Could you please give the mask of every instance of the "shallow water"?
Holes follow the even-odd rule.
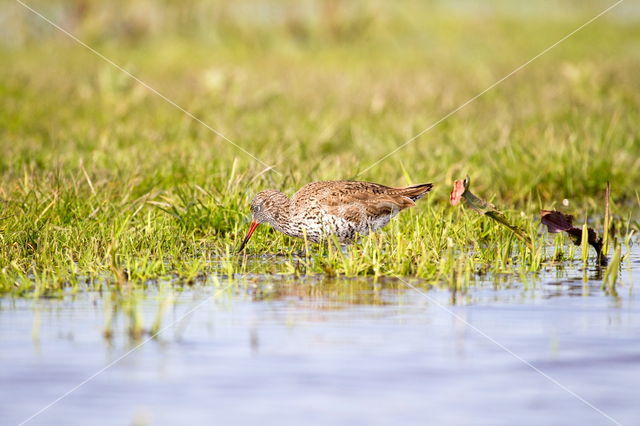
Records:
[[[226,290],[227,282],[205,285],[174,293],[175,301],[163,318],[164,331],[157,338],[144,344],[32,419],[29,424],[250,424],[458,424],[462,425],[563,424],[612,424],[605,414],[624,424],[640,424],[640,300],[632,283],[640,283],[640,250],[636,247],[622,267],[616,296],[602,290],[598,279],[583,281],[583,272],[570,265],[561,270],[550,268],[529,282],[484,283],[454,297],[448,290],[429,289],[425,296],[397,281],[372,282],[367,280],[275,279],[269,282],[256,277],[238,282]],[[105,297],[97,292],[85,292],[56,300],[0,299],[0,410],[3,424],[19,424],[147,339],[131,340],[123,314],[117,316],[111,341],[104,338]],[[149,327],[167,290],[148,289],[139,302],[145,328]],[[587,277],[597,277],[597,271],[588,271]]]

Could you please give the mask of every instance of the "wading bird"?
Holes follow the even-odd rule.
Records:
[[[341,244],[350,244],[360,235],[365,235],[384,226],[397,214],[402,210],[414,206],[415,202],[432,189],[432,183],[396,188],[368,182],[350,181],[321,181],[310,183],[304,186],[290,198],[277,190],[268,190],[258,193],[251,202],[252,221],[249,230],[238,251],[242,251],[257,227],[262,223],[268,223],[280,232],[293,237],[304,237],[313,242],[319,242],[331,235],[335,235]]]

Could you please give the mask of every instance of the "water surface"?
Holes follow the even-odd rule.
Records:
[[[523,424],[613,424],[608,418],[527,365],[526,361],[622,424],[640,424],[640,301],[633,284],[640,281],[640,250],[636,249],[622,267],[616,294],[602,290],[597,271],[588,270],[586,283],[578,267],[549,268],[527,282],[484,283],[456,296],[446,289],[427,289],[428,298],[396,281],[297,279],[249,277],[230,286],[225,280],[173,291],[152,286],[139,296],[144,328],[150,328],[161,302],[171,292],[175,300],[163,317],[164,331],[31,420],[28,424],[103,425],[150,424],[404,424],[504,425]],[[82,292],[59,299],[0,299],[0,334],[2,341],[0,372],[0,410],[3,424],[18,424],[142,342],[127,335],[127,315],[116,314],[112,339],[104,339],[106,296],[97,292]]]

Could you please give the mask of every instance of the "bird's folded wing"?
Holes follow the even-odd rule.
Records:
[[[352,222],[359,222],[393,214],[410,207],[415,206],[414,202],[405,196],[393,194],[376,194],[372,198],[372,194],[364,192],[356,192],[347,194],[340,194],[318,200],[320,205],[327,213]]]

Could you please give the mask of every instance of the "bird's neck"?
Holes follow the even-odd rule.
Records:
[[[285,194],[279,193],[272,197],[268,206],[270,219],[269,222],[275,229],[286,234],[290,234],[289,226],[290,224],[290,199]]]

